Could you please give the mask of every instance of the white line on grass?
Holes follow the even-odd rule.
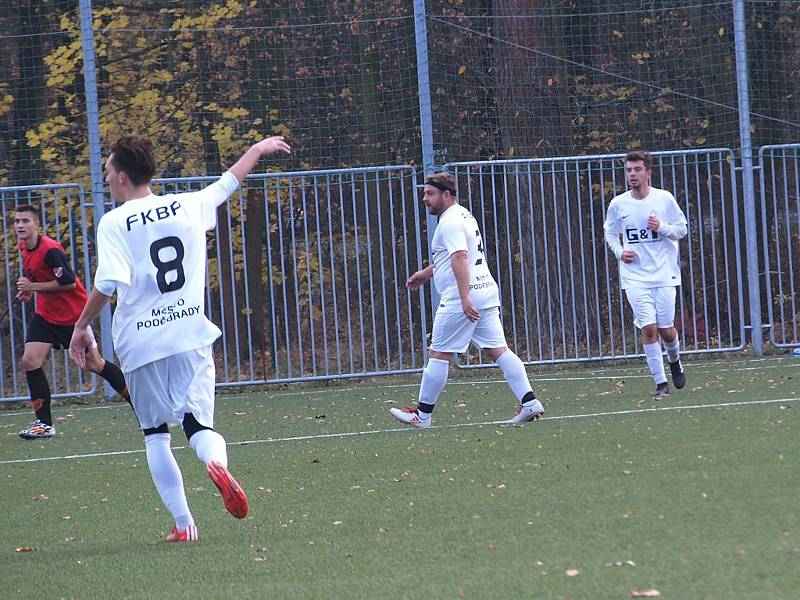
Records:
[[[620,372],[616,375],[563,375],[544,377],[537,377],[534,372],[531,376],[534,386],[539,382],[615,380],[623,378],[632,379],[647,379],[652,377],[649,373],[640,374]],[[301,389],[272,392],[266,391],[260,392],[269,398],[274,397],[292,396],[300,394],[309,395],[360,391],[367,387],[375,387],[369,383],[365,383],[359,386],[337,388],[336,387],[306,390]],[[738,372],[784,368],[786,364],[778,364],[766,365],[762,364],[754,367],[706,368],[689,370],[688,374],[716,374],[734,371]],[[486,379],[461,381],[449,379],[447,383],[448,387],[475,385],[502,384],[506,383],[505,379]],[[99,406],[67,406],[70,412],[124,408],[129,408],[126,402],[117,403]],[[378,386],[385,389],[419,388],[419,380],[411,383],[382,384]],[[31,411],[13,412],[0,412],[0,417],[29,416]],[[241,395],[220,394],[217,399],[239,398]],[[750,359],[745,362],[765,362],[773,359]],[[717,363],[703,362],[703,368]],[[727,361],[718,361],[718,364],[728,364]],[[621,368],[639,368],[631,366]],[[304,385],[301,381],[296,385]]]
[[[645,408],[567,415],[559,415],[545,418],[542,422],[572,419],[579,419],[647,413],[707,409],[716,409],[754,405],[796,402],[799,398],[785,398],[781,399],[742,401],[715,404]],[[403,432],[410,433],[414,430],[406,427],[346,432],[249,440],[238,442],[228,442],[227,446],[242,446],[258,444],[291,442],[354,437],[377,434]],[[0,465],[41,462],[59,460],[94,458],[145,453],[143,449],[95,453],[8,460],[0,461]],[[484,426],[492,426],[511,425],[511,421],[505,420],[500,421],[474,422],[433,426],[429,429],[451,429]],[[173,450],[185,450],[188,446],[174,446]]]

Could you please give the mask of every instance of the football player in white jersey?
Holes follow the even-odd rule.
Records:
[[[634,314],[634,323],[639,328],[648,366],[655,382],[654,398],[661,398],[669,393],[659,335],[665,347],[674,386],[678,389],[685,387],[686,380],[679,352],[679,340],[674,323],[677,286],[681,285],[678,240],[687,235],[687,220],[671,192],[650,186],[651,158],[647,152],[633,151],[625,156],[625,172],[629,190],[613,198],[608,207],[604,224],[606,241],[619,261],[620,281]]]
[[[82,367],[86,349],[92,342],[88,327],[115,292],[118,298],[112,324],[113,343],[127,380],[134,410],[145,435],[146,455],[154,484],[176,523],[166,540],[172,542],[196,541],[199,535],[185,496],[181,472],[171,450],[170,426],[181,424],[192,449],[207,468],[208,475],[220,491],[226,508],[234,517],[243,518],[249,509],[246,493],[228,471],[225,439],[213,429],[215,378],[212,344],[222,332],[205,317],[206,232],[216,226],[217,207],[226,201],[263,156],[291,150],[282,137],[269,137],[255,144],[217,181],[198,192],[157,196],[149,189],[155,166],[152,142],[145,137],[126,136],[114,143],[105,167],[112,198],[122,204],[102,217],[97,230],[98,266],[89,300],[75,325],[70,345],[70,357]]]
[[[470,342],[483,349],[500,367],[518,402],[517,413],[508,423],[519,424],[540,418],[544,413],[542,405],[535,397],[522,362],[516,354],[508,348],[500,318],[500,299],[497,285],[488,268],[483,251],[483,242],[477,222],[471,213],[457,202],[455,177],[448,173],[436,173],[425,180],[423,200],[429,213],[440,218],[431,242],[432,265],[416,272],[407,280],[406,287],[414,291],[432,278],[441,298],[434,317],[428,364],[424,369],[416,407],[392,408],[389,413],[399,421],[420,428],[431,427],[431,414],[446,383],[449,371],[449,357],[454,353],[466,352]]]

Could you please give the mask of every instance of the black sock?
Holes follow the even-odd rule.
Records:
[[[435,406],[436,405],[419,402],[417,405],[417,411],[429,414],[432,413],[433,410]]]
[[[106,380],[117,393],[130,404],[131,403],[123,373],[113,362],[106,360],[103,368],[99,375]]]
[[[529,391],[531,392],[526,393],[524,397],[522,398],[521,403],[522,404],[526,403],[527,402],[532,401],[536,399],[536,397],[533,391]]]
[[[42,368],[38,368],[30,371],[26,371],[26,376],[32,403],[37,419],[48,425],[52,425],[51,404],[51,393],[47,379]]]

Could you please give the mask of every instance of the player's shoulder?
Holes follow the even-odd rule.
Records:
[[[447,230],[453,230],[464,226],[464,222],[472,216],[467,209],[460,205],[456,204],[449,208],[440,216],[438,226]]]
[[[675,200],[674,195],[669,191],[664,189],[651,186],[650,193],[656,197],[663,199],[670,200]]]
[[[40,235],[40,241],[38,247],[45,253],[46,253],[52,250],[58,250],[62,252],[64,251],[61,243],[54,239],[44,235]]]
[[[613,197],[609,203],[607,207],[607,211],[615,210],[618,206],[627,202],[631,201],[631,196],[630,191],[626,191]]]

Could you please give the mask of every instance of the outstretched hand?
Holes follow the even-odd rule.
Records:
[[[262,140],[255,145],[262,156],[282,152],[286,154],[291,154],[291,148],[285,141],[283,136],[272,136]]]

